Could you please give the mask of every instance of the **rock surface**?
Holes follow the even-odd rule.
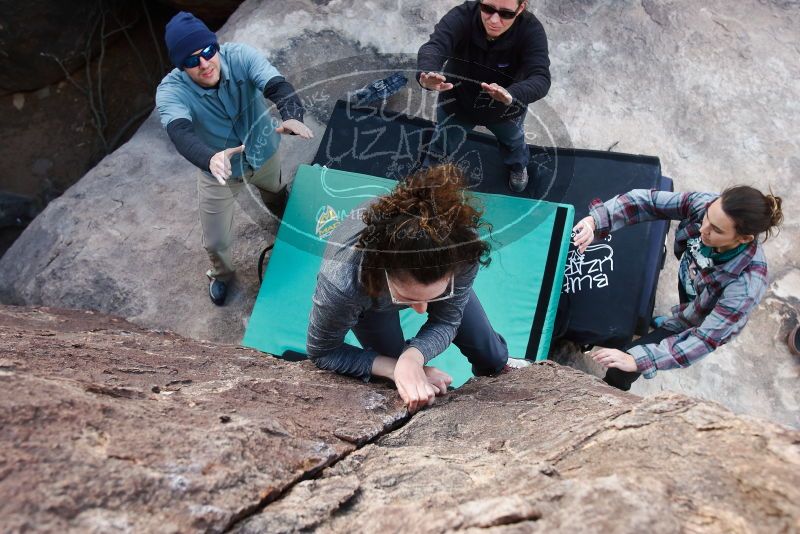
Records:
[[[719,406],[668,393],[645,400],[618,393],[583,374],[548,362],[513,374],[472,383],[451,395],[450,400],[413,418],[410,423],[354,453],[315,480],[303,482],[258,515],[242,523],[234,532],[295,532],[313,525],[315,532],[369,531],[442,533],[455,531],[530,532],[788,532],[800,529],[800,506],[794,501],[800,474],[787,475],[785,468],[800,461],[798,433],[736,417]]]
[[[320,532],[444,532],[492,529],[496,532],[790,532],[800,529],[800,432],[733,414],[718,405],[672,394],[643,399],[611,389],[587,374],[549,362],[494,378],[476,380],[410,419],[392,388],[331,375],[309,365],[283,362],[249,350],[190,341],[169,333],[144,330],[125,321],[89,312],[0,307],[0,499],[0,519],[4,531],[135,532],[295,532],[313,530]]]
[[[790,355],[783,340],[800,308],[797,256],[793,252],[800,230],[790,211],[800,200],[792,180],[800,171],[800,97],[798,51],[800,47],[800,5],[793,1],[687,1],[544,0],[533,7],[549,34],[554,85],[547,99],[532,106],[526,126],[532,143],[658,155],[665,173],[675,179],[677,190],[717,190],[742,181],[783,195],[788,217],[782,234],[766,244],[773,284],[742,336],[690,370],[665,373],[633,386],[642,394],[671,389],[718,401],[734,409],[800,428],[800,363]],[[274,239],[275,223],[251,195],[240,195],[233,257],[240,270],[228,305],[217,309],[208,302],[195,195],[195,169],[177,155],[153,116],[129,143],[117,150],[44,211],[0,261],[0,301],[15,304],[40,304],[90,309],[122,315],[138,324],[173,330],[193,338],[235,343],[240,340],[257,291],[255,264],[259,250]],[[317,135],[315,143],[289,138],[282,145],[283,172],[290,176],[298,163],[311,161],[324,128],[325,110],[348,89],[360,87],[385,54],[402,54],[397,62],[383,67],[404,66],[414,53],[452,2],[411,0],[400,4],[383,0],[364,4],[294,0],[276,4],[251,0],[243,3],[219,33],[222,39],[246,42],[264,51],[298,88],[311,109],[307,121]],[[667,260],[656,307],[662,313],[675,303],[676,261]],[[406,92],[410,114],[430,115],[430,106],[416,87]]]
[[[168,333],[146,331],[121,319],[103,317],[93,313],[0,307],[0,450],[0,521],[3,531],[158,532],[221,531],[262,504],[278,497],[285,489],[351,452],[359,445],[399,423],[407,415],[396,394],[385,386],[342,380],[308,365],[290,365],[254,351],[190,341]]]
[[[221,25],[236,9],[242,2],[242,0],[215,0],[211,1],[205,0],[157,0],[162,3],[169,6],[177,11],[187,11],[202,19],[207,25],[213,29],[217,24]]]

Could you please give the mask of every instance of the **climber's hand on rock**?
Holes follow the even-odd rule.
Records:
[[[438,390],[436,394],[439,396],[446,395],[448,387],[452,382],[452,377],[448,374],[432,366],[425,366],[423,369],[429,383],[434,386],[434,388]]]
[[[590,354],[595,361],[607,368],[616,368],[623,371],[630,372],[636,372],[638,369],[634,357],[627,353],[616,349],[606,348],[602,348]]]
[[[410,347],[399,357],[394,370],[394,381],[400,395],[407,406],[410,413],[414,413],[427,405],[432,405],[439,390],[430,383],[424,371],[424,356],[414,347]]]

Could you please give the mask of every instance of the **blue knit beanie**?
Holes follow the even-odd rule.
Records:
[[[182,64],[185,59],[195,52],[217,42],[217,37],[202,21],[190,13],[181,11],[166,24],[165,39],[169,57],[175,66],[182,70]]]

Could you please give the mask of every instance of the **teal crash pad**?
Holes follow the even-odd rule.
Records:
[[[492,261],[489,267],[480,269],[474,288],[494,328],[507,340],[510,356],[541,360],[547,359],[560,292],[573,218],[573,206],[493,194],[473,193],[484,209],[484,218],[492,224],[490,241],[492,248]],[[339,221],[366,200],[389,192],[398,183],[392,180],[315,166],[302,165],[298,169],[275,244],[265,271],[264,279],[242,342],[246,346],[281,357],[292,357],[305,351],[306,330],[318,273],[328,237]],[[470,366],[456,346],[452,345],[430,363],[453,376],[453,386],[458,387],[472,377]],[[413,337],[425,321],[425,317],[409,309],[401,311],[401,323],[407,339]],[[354,335],[350,332],[345,342],[360,346]]]

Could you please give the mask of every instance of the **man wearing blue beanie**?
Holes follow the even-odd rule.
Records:
[[[266,206],[279,217],[285,203],[287,182],[282,180],[278,150],[281,134],[297,135],[304,139],[312,139],[313,133],[302,123],[304,111],[294,89],[260,52],[248,45],[232,43],[219,44],[216,35],[201,21],[188,12],[179,12],[166,25],[165,39],[170,59],[176,68],[164,77],[157,89],[156,104],[163,125],[179,153],[200,169],[198,180],[199,211],[203,232],[203,243],[211,262],[209,292],[212,302],[217,305],[224,304],[229,282],[234,273],[230,252],[235,199],[246,182],[258,187]],[[282,119],[280,123],[268,113],[265,98],[274,102]]]

